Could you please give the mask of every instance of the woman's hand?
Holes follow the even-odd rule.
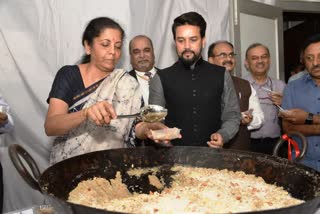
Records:
[[[85,118],[91,119],[95,124],[100,126],[105,124],[109,124],[111,120],[117,118],[117,116],[114,109],[112,105],[106,101],[100,101],[89,107],[82,110]]]
[[[45,131],[48,136],[56,136],[63,135],[67,133],[72,129],[77,127],[81,124],[88,119],[92,120],[97,125],[109,124],[110,120],[117,117],[113,108],[111,104],[106,101],[100,101],[89,107],[76,112],[68,113],[69,108],[68,104],[61,100],[56,98],[51,98],[50,101],[45,123]]]
[[[141,122],[137,124],[135,128],[136,132],[136,137],[140,139],[146,139],[148,138],[152,140],[157,143],[163,143],[168,145],[170,144],[170,140],[172,140],[169,135],[163,135],[166,137],[162,138],[157,138],[155,139],[151,131],[152,130],[157,130],[170,129],[162,123],[161,122],[149,123],[145,122]],[[177,138],[181,138],[182,137],[180,133]],[[170,138],[165,138],[168,137]]]

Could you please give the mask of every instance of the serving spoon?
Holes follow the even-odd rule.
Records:
[[[139,113],[127,115],[119,115],[118,114],[117,119],[126,118],[138,118],[144,122],[148,122],[150,123],[163,121],[167,114],[167,109],[164,108],[164,107],[157,105],[148,105],[142,108],[141,109]]]

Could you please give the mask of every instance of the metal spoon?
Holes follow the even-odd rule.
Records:
[[[144,122],[148,122],[152,123],[153,122],[158,122],[164,120],[167,114],[167,109],[163,108],[162,106],[156,105],[149,105],[142,108],[139,113],[128,115],[118,115],[117,119],[118,117],[119,119],[124,118],[138,118]]]

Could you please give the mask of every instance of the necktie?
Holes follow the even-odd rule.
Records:
[[[152,77],[152,73],[150,72],[145,72],[145,74],[144,75],[148,77],[149,81]]]

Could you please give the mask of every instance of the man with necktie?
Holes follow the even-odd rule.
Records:
[[[157,70],[154,66],[155,62],[154,50],[152,42],[150,38],[144,35],[137,35],[130,41],[129,45],[130,61],[133,68],[129,73],[136,78],[140,85],[142,91],[144,104],[148,106],[149,88],[149,83],[150,79],[154,76]]]

